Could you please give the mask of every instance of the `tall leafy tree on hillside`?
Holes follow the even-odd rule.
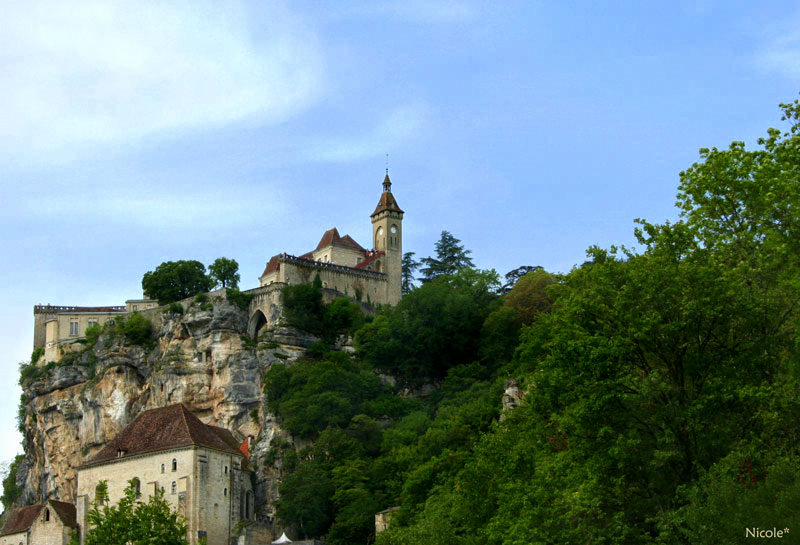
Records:
[[[448,231],[442,231],[440,239],[436,242],[435,247],[436,257],[426,257],[421,259],[421,264],[425,266],[421,270],[423,283],[428,282],[442,275],[450,275],[454,274],[463,268],[470,268],[474,267],[472,260],[469,256],[471,250],[465,249],[460,240],[456,238]]]
[[[414,272],[419,268],[420,264],[417,260],[413,259],[415,252],[407,252],[403,254],[402,261],[402,294],[404,295],[410,292],[414,287]]]
[[[223,257],[219,257],[208,268],[210,277],[214,284],[223,288],[229,288],[238,289],[240,277],[238,272],[239,268],[239,264],[236,260]]]
[[[145,273],[142,279],[142,287],[145,294],[150,297],[159,301],[162,305],[177,301],[201,293],[209,291],[213,285],[212,281],[206,274],[205,266],[197,260],[179,261],[169,261],[161,263],[155,270]]]

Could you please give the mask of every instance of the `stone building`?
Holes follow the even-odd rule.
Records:
[[[260,280],[261,288],[278,283],[292,284],[310,282],[318,273],[324,287],[356,299],[375,304],[395,304],[400,300],[402,291],[402,223],[404,215],[391,191],[391,182],[387,172],[383,182],[383,190],[376,208],[371,215],[372,231],[371,249],[367,250],[348,235],[341,236],[335,227],[324,233],[315,249],[297,256],[284,253],[272,257],[267,263]]]
[[[72,532],[77,529],[76,518],[76,510],[73,504],[50,499],[46,503],[18,508],[12,512],[0,534],[0,545],[67,545],[70,540]]]
[[[230,431],[203,423],[181,403],[143,412],[89,461],[78,468],[77,519],[83,537],[87,527],[87,513],[95,499],[100,481],[106,481],[109,502],[114,505],[122,498],[129,481],[135,479],[144,499],[160,490],[171,507],[187,519],[189,544],[195,545],[205,536],[209,545],[227,545],[234,539],[240,522],[252,519],[254,515],[254,500],[250,472],[247,468],[249,442],[238,443]]]
[[[154,308],[159,305],[157,301],[150,299],[132,299],[125,302],[125,306],[105,306],[101,307],[38,305],[34,306],[34,349],[44,347],[44,353],[38,362],[41,366],[51,361],[58,362],[66,352],[82,347],[77,341],[85,336],[86,329],[98,324],[102,325],[119,315]]]

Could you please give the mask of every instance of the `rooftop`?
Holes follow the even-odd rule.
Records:
[[[216,426],[206,425],[190,412],[184,404],[176,404],[165,407],[148,410],[140,414],[97,454],[84,465],[92,465],[143,454],[182,447],[201,446],[241,456],[239,449],[239,443],[228,430]]]

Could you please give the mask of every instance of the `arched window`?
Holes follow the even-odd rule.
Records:
[[[161,464],[161,472],[162,474],[165,473],[165,464]]]
[[[139,495],[141,494],[141,483],[139,478],[135,476],[132,480],[136,494]]]
[[[224,488],[224,496],[227,497],[228,491],[228,489],[226,488]]]
[[[176,459],[172,459],[172,472],[177,471],[177,461]]]
[[[51,521],[50,520],[50,513],[49,508],[46,508],[45,510],[45,514],[44,518],[45,522]]]
[[[171,492],[172,494],[176,494],[177,492],[177,485],[175,481],[173,481],[171,485]]]
[[[224,474],[226,474],[227,476],[228,472],[228,466],[224,466]]]
[[[96,486],[95,491],[95,501],[100,505],[104,505],[107,494],[107,487],[103,481]]]

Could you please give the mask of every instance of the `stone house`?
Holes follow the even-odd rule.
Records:
[[[43,356],[39,359],[38,364],[43,365],[51,361],[56,362],[60,360],[63,354],[72,350],[82,348],[78,341],[85,337],[86,329],[95,325],[102,325],[114,319],[115,316],[158,307],[158,302],[151,299],[130,299],[122,306],[85,307],[81,306],[34,305],[34,349],[44,347],[45,351]]]
[[[77,529],[76,518],[76,510],[74,504],[57,501],[52,499],[43,504],[28,506],[16,509],[11,514],[0,534],[0,545],[67,545],[70,540],[71,533]]]
[[[187,519],[189,544],[196,545],[203,536],[209,545],[227,545],[236,539],[240,522],[254,518],[254,496],[250,473],[247,468],[249,441],[239,443],[228,430],[203,423],[182,404],[144,411],[90,460],[78,468],[77,521],[81,531],[81,542],[87,528],[87,513],[95,500],[99,483],[105,480],[110,504],[115,504],[121,499],[129,481],[135,479],[144,500],[162,489],[167,503]]]

